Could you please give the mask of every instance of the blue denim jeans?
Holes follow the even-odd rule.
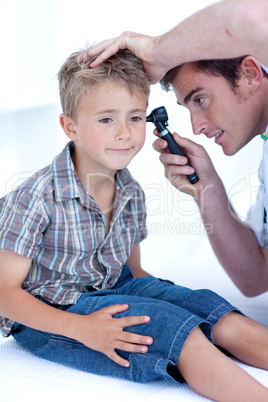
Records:
[[[17,323],[13,326],[12,335],[17,342],[33,353],[45,359],[57,362],[94,374],[113,376],[139,382],[146,382],[160,380],[183,381],[176,367],[184,343],[191,332],[196,326],[200,326],[206,337],[212,341],[212,330],[214,325],[226,314],[231,311],[238,311],[220,296],[209,290],[193,290],[176,285],[170,282],[152,277],[133,278],[131,271],[128,266],[124,266],[122,274],[115,287],[111,290],[93,291],[82,294],[75,305],[57,307],[69,312],[85,315],[114,304],[129,304],[129,309],[113,317],[147,315],[151,316],[151,322],[126,328],[126,331],[153,337],[154,342],[149,348],[148,352],[144,354],[116,351],[131,363],[129,368],[122,367],[110,360],[106,355],[91,349],[76,341],[65,337],[39,331],[24,326]]]

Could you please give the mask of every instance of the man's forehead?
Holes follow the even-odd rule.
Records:
[[[197,92],[204,90],[211,85],[211,79],[216,77],[209,74],[204,71],[199,71],[192,68],[187,64],[182,67],[177,74],[173,82],[173,88],[177,98],[179,104],[183,103],[186,106]]]
[[[201,91],[205,91],[205,86],[201,85],[203,84],[200,80],[200,86],[198,81],[188,80],[189,81],[184,80],[180,82],[174,82],[173,86],[175,94],[177,98],[178,104],[183,104],[181,105],[187,106],[194,96]]]

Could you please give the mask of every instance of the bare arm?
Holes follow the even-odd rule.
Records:
[[[268,250],[264,249],[260,247],[252,230],[239,219],[229,202],[225,189],[208,155],[203,147],[187,139],[175,135],[174,138],[184,150],[190,161],[195,167],[199,180],[197,184],[193,185],[189,183],[185,176],[188,172],[189,167],[185,166],[187,159],[176,155],[172,155],[166,151],[166,145],[164,140],[156,140],[154,144],[154,148],[161,153],[160,158],[165,167],[165,174],[172,184],[181,191],[191,195],[195,198],[198,206],[212,246],[217,257],[221,264],[238,288],[247,296],[255,296],[268,290]]]
[[[204,224],[209,228],[208,235],[210,242],[219,261],[238,288],[247,296],[251,297],[262,293],[268,290],[268,250],[264,249],[260,247],[256,238],[250,227],[242,222],[238,217],[229,201],[223,185],[220,181],[213,187],[205,189],[203,197],[197,200]]]
[[[150,274],[145,271],[141,268],[140,259],[140,245],[137,243],[135,243],[132,250],[130,255],[126,263],[129,265],[132,270],[134,277],[149,276]]]
[[[87,54],[91,57],[101,53],[91,67],[95,67],[120,49],[127,48],[143,60],[145,69],[152,83],[159,81],[169,69],[186,62],[203,59],[224,58],[230,58],[249,54],[256,57],[263,64],[268,65],[267,43],[268,39],[268,2],[264,0],[224,0],[194,14],[163,35],[152,37],[131,32],[126,32],[117,38],[104,41],[90,48]]]
[[[169,32],[159,37],[156,41],[155,51],[157,55],[157,59],[162,59],[164,56],[169,59],[172,67],[186,62],[203,59],[224,58],[230,58],[249,54],[256,57],[259,61],[268,64],[267,48],[268,30],[267,24],[268,12],[268,2],[265,0],[225,0],[206,8],[194,14],[179,24]]]
[[[81,315],[65,312],[43,303],[22,289],[21,285],[30,269],[31,259],[19,255],[9,251],[0,250],[0,315],[22,324],[41,331],[48,332],[68,337],[76,340],[82,343],[88,347],[106,354],[110,359],[123,366],[129,366],[128,362],[120,357],[114,350],[118,349],[140,353],[145,353],[148,349],[146,345],[150,345],[153,341],[150,337],[142,336],[123,331],[124,328],[133,325],[143,324],[149,321],[149,317],[143,316],[135,317],[113,318],[113,315],[128,309],[128,305],[114,305],[100,310],[88,315]]]

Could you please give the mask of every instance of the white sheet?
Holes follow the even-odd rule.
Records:
[[[154,402],[166,400],[173,401],[196,401],[209,400],[194,392],[187,384],[176,385],[163,382],[144,384],[136,384],[121,380],[98,376],[81,372],[58,364],[45,361],[32,355],[19,346],[15,341],[10,339],[0,345],[1,366],[0,389],[0,401],[7,402],[11,402],[18,401],[25,396],[29,402],[40,401],[62,401],[71,402],[79,400],[84,400],[97,401],[101,400],[118,401],[122,400],[133,401],[149,401]],[[266,371],[239,364],[262,383],[268,387],[268,374]]]
[[[197,401],[208,400],[196,393],[186,384],[181,385],[171,384],[164,382],[145,384],[137,384],[126,381],[93,375],[77,371],[58,364],[45,361],[32,355],[19,346],[12,338],[0,342],[0,402],[18,402],[23,396],[28,402],[62,401],[87,400],[91,401],[108,400],[112,402],[121,400],[154,402],[166,400],[170,402],[181,401]],[[268,293],[252,299],[245,298],[235,287],[219,265],[211,253],[206,253],[195,266],[191,261],[181,261],[179,269],[175,270],[174,266],[166,267],[164,272],[158,272],[159,276],[169,278],[177,283],[194,288],[208,287],[225,297],[251,317],[268,325],[267,309],[268,299]],[[239,363],[237,363],[263,384],[268,387],[268,372]]]

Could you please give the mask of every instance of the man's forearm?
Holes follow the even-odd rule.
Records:
[[[260,247],[254,234],[248,226],[241,222],[230,204],[224,188],[221,183],[217,188],[209,188],[203,192],[203,194],[198,201],[198,205],[205,225],[210,228],[208,235],[210,241],[216,255],[223,267],[236,285],[242,292],[248,296],[254,296],[268,290],[268,278],[265,256],[262,248]]]
[[[156,38],[154,46],[157,61],[163,59],[170,64],[170,68],[186,62],[205,59],[224,58],[229,58],[241,56],[249,54],[256,57],[261,62],[268,65],[267,43],[268,37],[268,29],[267,25],[268,15],[268,2],[265,0],[225,0],[206,8],[194,14],[179,24],[170,31],[163,35]]]

